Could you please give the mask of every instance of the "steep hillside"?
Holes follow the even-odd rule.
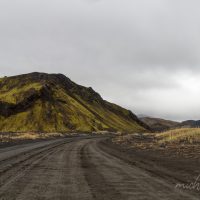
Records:
[[[166,130],[177,127],[180,123],[178,122],[176,122],[168,120],[157,118],[146,117],[143,117],[139,119],[144,122],[146,124],[154,131],[161,131]]]
[[[130,111],[119,106],[108,102],[102,99],[100,95],[91,88],[87,88],[76,84],[68,78],[61,74],[30,73],[32,74],[28,74],[10,77],[5,77],[0,79],[0,132],[21,132],[30,131],[53,132],[57,131],[61,132],[74,131],[85,131],[89,132],[94,131],[104,130],[133,132],[138,131],[145,131],[147,127]]]

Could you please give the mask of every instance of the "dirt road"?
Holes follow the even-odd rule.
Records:
[[[0,149],[0,200],[51,200],[51,199],[58,200],[62,199],[69,200],[91,200],[95,199],[100,200],[158,200],[184,200],[200,199],[182,191],[177,190],[167,180],[154,176],[146,171],[135,166],[127,163],[101,148],[101,142],[103,138],[71,138],[58,140],[42,142]]]

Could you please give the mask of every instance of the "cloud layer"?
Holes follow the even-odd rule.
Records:
[[[86,86],[91,86],[100,93],[104,98],[119,104],[139,113],[177,120],[192,119],[200,119],[200,100],[200,55],[200,15],[199,10],[200,4],[199,0],[134,0],[41,0],[16,0],[11,2],[7,0],[1,0],[0,5],[0,76],[11,75],[36,71],[63,73],[75,81]]]

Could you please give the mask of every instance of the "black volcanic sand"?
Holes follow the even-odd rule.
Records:
[[[194,182],[200,174],[200,144],[192,145],[182,145],[172,144],[165,147],[158,146],[148,147],[146,143],[142,144],[147,146],[147,148],[141,148],[137,147],[137,145],[113,143],[111,139],[108,140],[103,141],[104,145],[102,145],[105,151],[109,151],[113,155],[129,163],[129,164],[137,166],[152,174],[156,177],[160,177],[170,181],[174,186],[179,183],[184,184],[189,184]],[[192,190],[192,192],[200,195],[200,191]],[[135,140],[134,143],[138,143],[142,146],[140,141]],[[198,182],[200,186],[200,178]],[[108,148],[112,148],[112,152],[110,149]]]

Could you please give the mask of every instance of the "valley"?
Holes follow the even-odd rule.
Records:
[[[11,77],[0,78],[0,200],[73,200],[152,200],[167,200],[171,199],[178,200],[199,199],[198,179],[194,189],[185,189],[183,185],[192,183],[199,174],[200,158],[200,131],[198,127],[198,121],[188,121],[181,123],[157,118],[145,117],[141,118],[136,116],[133,112],[122,107],[104,100],[101,96],[90,87],[78,85],[62,74],[51,74],[35,72]]]

